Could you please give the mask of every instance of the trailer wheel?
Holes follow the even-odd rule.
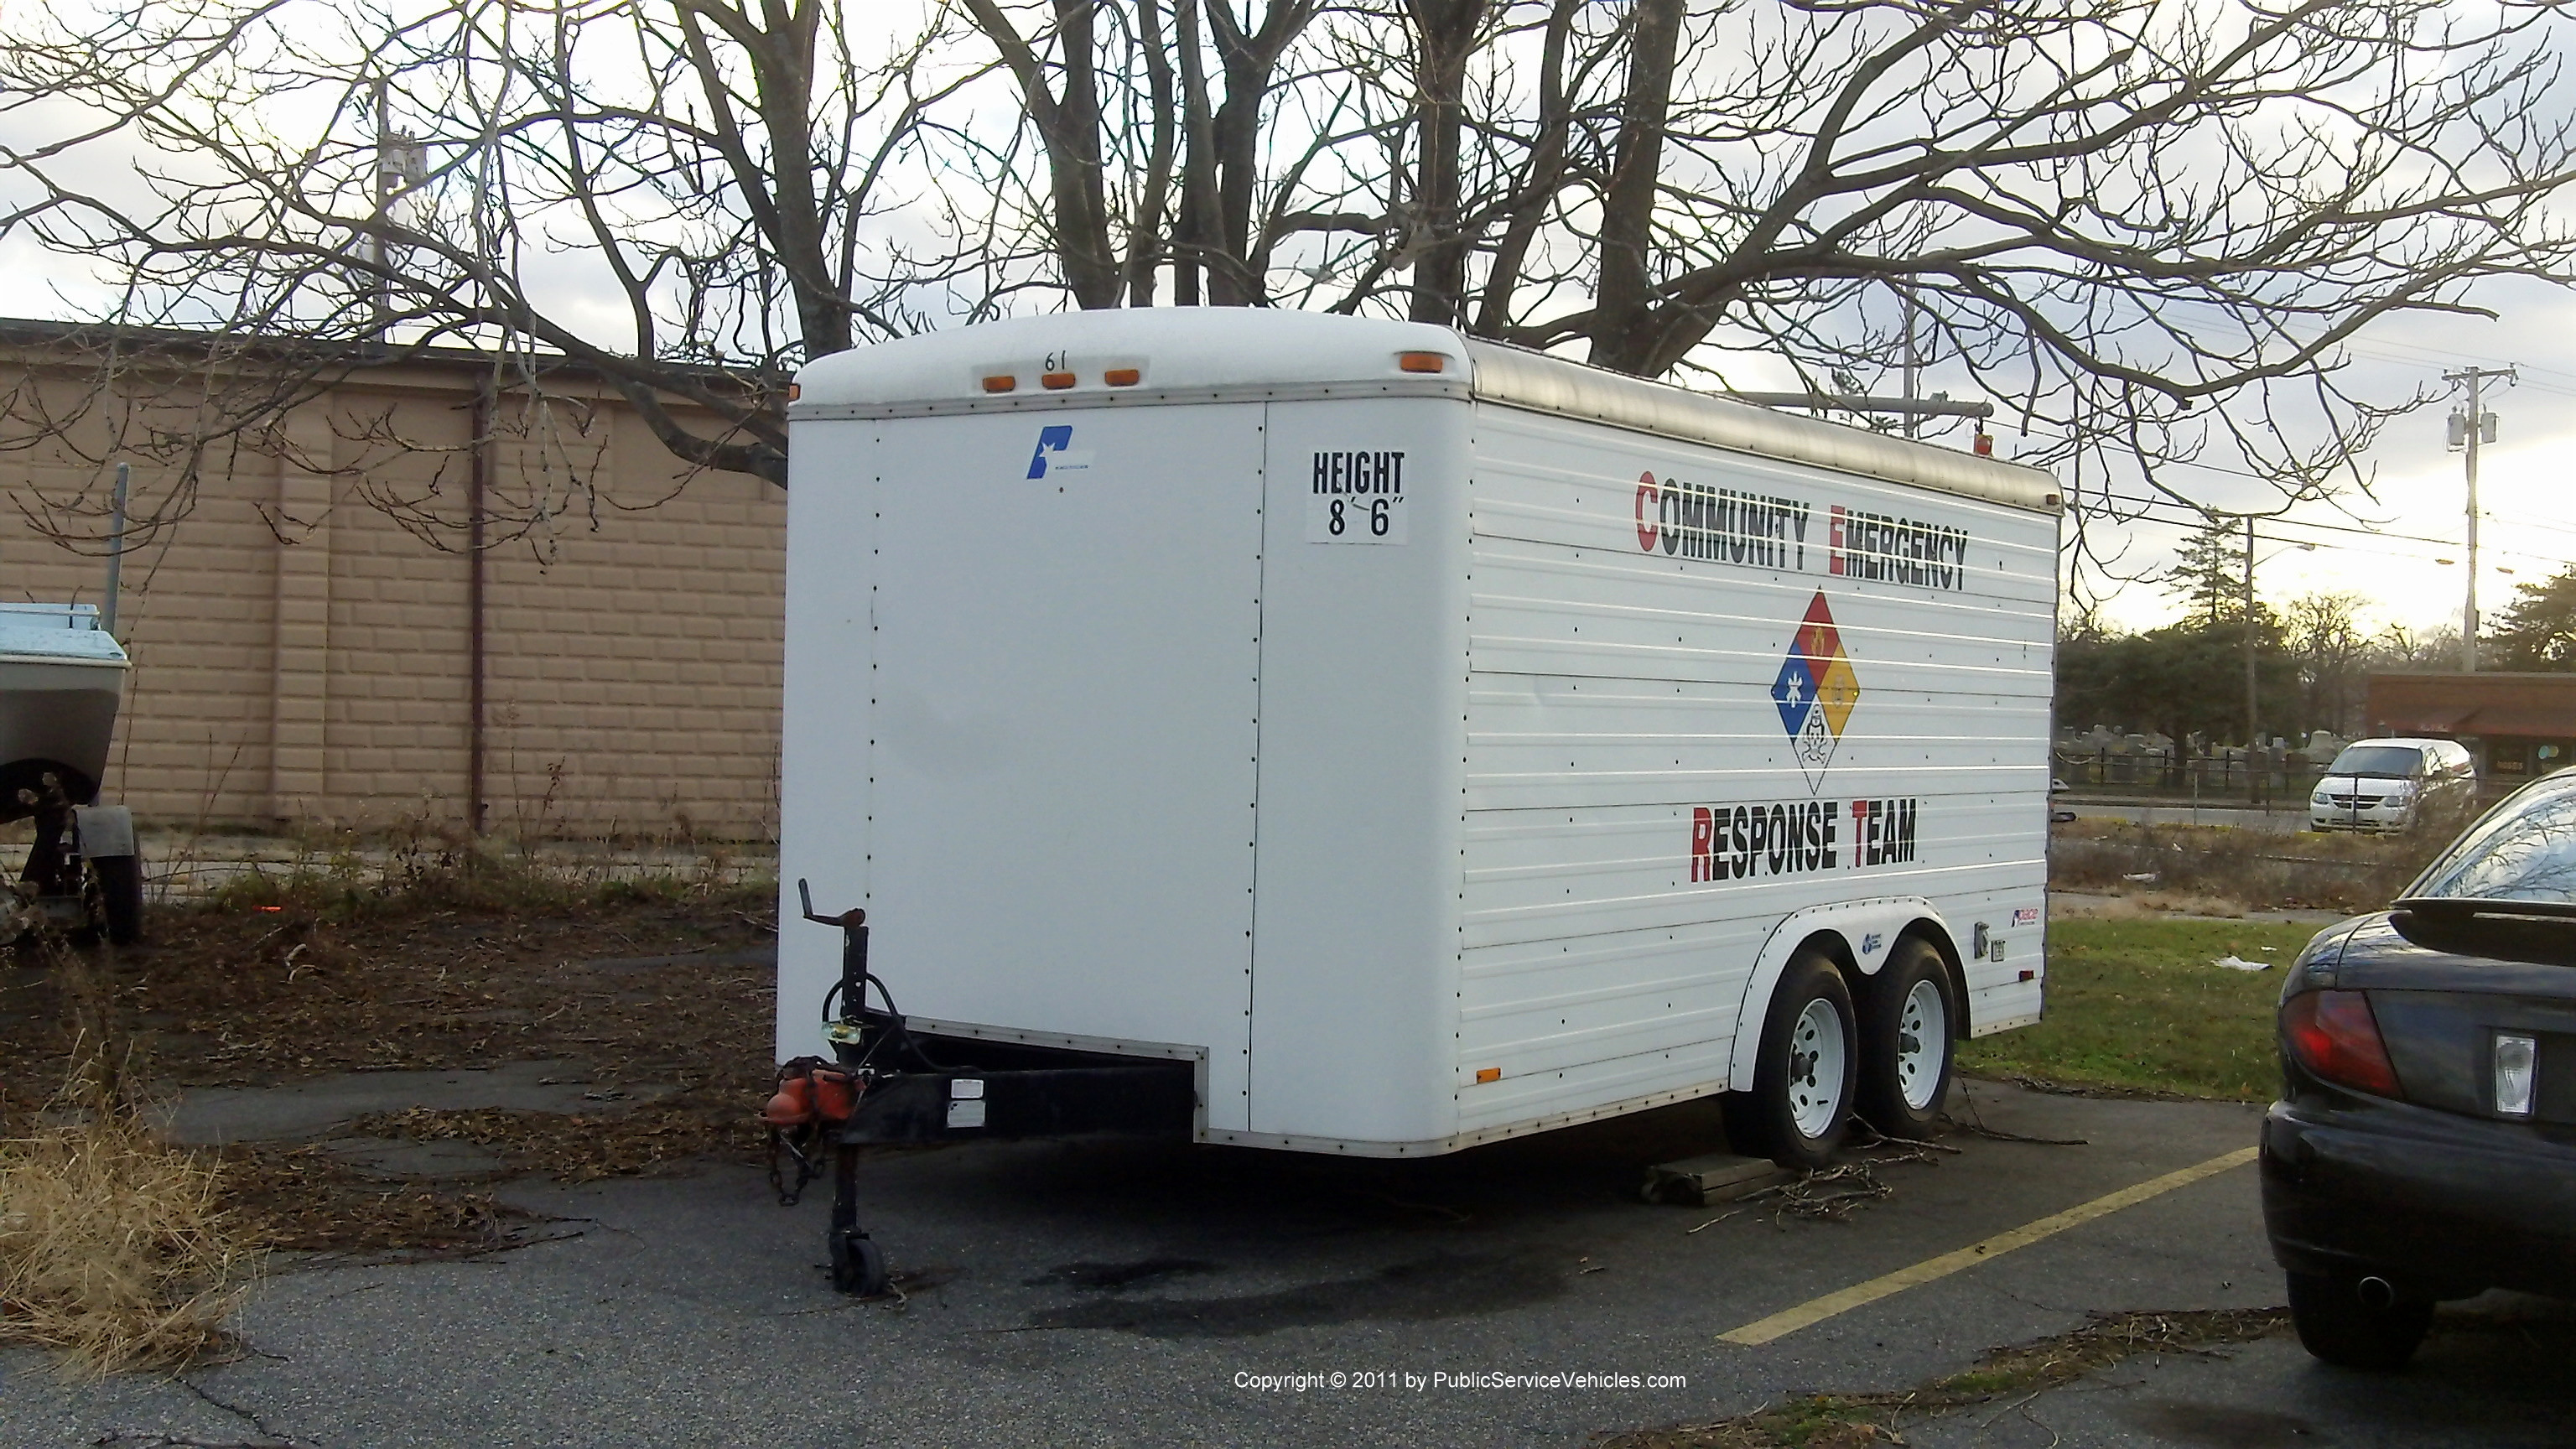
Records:
[[[132,943],[140,938],[143,901],[140,855],[108,856],[87,859],[96,919],[107,941],[120,945]]]
[[[833,1233],[830,1245],[833,1284],[836,1290],[864,1297],[877,1297],[886,1293],[890,1281],[881,1250],[864,1234],[852,1231],[841,1231]]]
[[[1722,1106],[1731,1146],[1740,1154],[1768,1157],[1792,1171],[1816,1168],[1828,1162],[1845,1137],[1857,1076],[1858,1052],[1851,997],[1842,977],[1829,960],[1810,951],[1792,958],[1768,1006],[1752,1089],[1724,1095]]]
[[[1865,984],[1861,1015],[1861,1081],[1858,1101],[1860,1115],[1883,1135],[1919,1141],[1930,1136],[1942,1110],[1953,1068],[1957,1017],[1949,973],[1937,950],[1919,937],[1902,940],[1878,973]]]

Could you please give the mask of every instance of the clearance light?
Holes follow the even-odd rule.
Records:
[[[1481,1083],[1488,1083],[1498,1080],[1501,1074],[1500,1069],[1495,1067],[1480,1068],[1476,1073],[1476,1082]]]
[[[1447,359],[1444,354],[1433,352],[1405,352],[1398,355],[1398,365],[1401,371],[1409,373],[1435,374],[1444,372]]]
[[[2400,1087],[2364,992],[2323,988],[2294,997],[2282,1007],[2281,1024],[2287,1044],[2304,1068],[2325,1081],[2378,1095],[2396,1097]]]
[[[1103,377],[1105,384],[1114,387],[1124,387],[1137,385],[1141,380],[1141,370],[1134,368],[1117,368],[1105,371]]]
[[[786,399],[790,402],[797,401],[801,396],[801,383],[790,383],[786,390]]]
[[[989,375],[982,379],[983,390],[988,393],[1005,393],[1014,390],[1016,386],[1016,378],[1012,375]]]
[[[2537,1040],[2535,1036],[2516,1033],[2497,1033],[2493,1039],[2494,1100],[2496,1115],[2509,1118],[2530,1118],[2533,1114],[2536,1084]]]
[[[1052,390],[1068,389],[1075,385],[1076,378],[1074,373],[1067,371],[1042,373],[1041,380],[1043,387]]]

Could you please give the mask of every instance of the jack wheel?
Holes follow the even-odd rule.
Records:
[[[134,943],[141,935],[143,900],[141,861],[137,855],[91,858],[86,862],[93,894],[90,904],[93,923],[109,942],[122,945]]]
[[[834,1232],[829,1243],[833,1286],[836,1290],[864,1297],[882,1296],[889,1288],[889,1277],[881,1250],[863,1232]]]

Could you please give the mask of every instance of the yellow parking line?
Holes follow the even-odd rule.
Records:
[[[1842,1312],[1946,1276],[2089,1221],[2254,1160],[2259,1149],[2246,1147],[2108,1194],[2028,1224],[1854,1286],[1825,1295],[1719,1335],[1720,1341],[1750,1346],[1764,1344]]]

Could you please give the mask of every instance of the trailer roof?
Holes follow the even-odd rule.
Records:
[[[2062,507],[2055,479],[2042,470],[1649,381],[1510,346],[1466,338],[1451,328],[1429,324],[1272,309],[1154,308],[1101,310],[1012,319],[905,338],[820,358],[801,371],[791,419],[932,417],[955,413],[1359,396],[1419,396],[1481,401],[2035,509]],[[1425,354],[1440,359],[1439,371],[1422,371]]]

